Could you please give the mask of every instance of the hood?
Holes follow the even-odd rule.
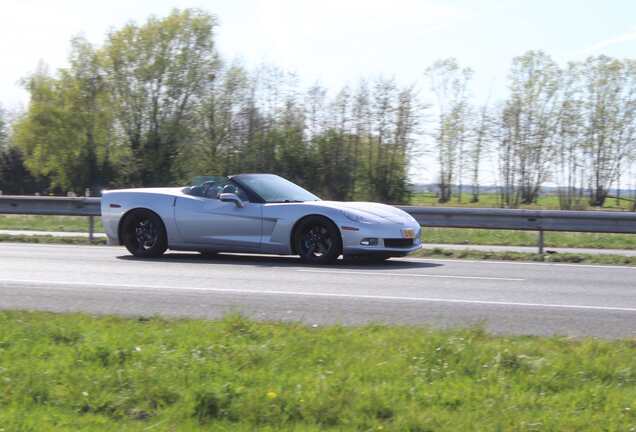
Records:
[[[410,223],[415,221],[409,214],[395,207],[385,204],[369,202],[350,202],[328,201],[315,201],[310,204],[320,206],[341,210],[345,210],[360,214],[371,218],[389,222],[403,224]]]

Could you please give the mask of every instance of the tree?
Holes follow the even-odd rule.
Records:
[[[214,17],[202,11],[187,9],[182,11],[176,9],[164,19],[152,17],[143,25],[129,24],[109,34],[107,43],[101,51],[110,86],[115,99],[115,116],[131,154],[128,169],[131,183],[142,185],[156,185],[170,183],[175,176],[174,163],[180,141],[187,139],[186,119],[192,115],[193,108],[207,82],[214,79],[218,64],[213,38]]]
[[[250,112],[250,96],[251,90],[248,73],[242,66],[236,64],[228,67],[222,66],[215,72],[215,78],[204,84],[202,95],[193,109],[192,115],[188,118],[184,126],[189,132],[186,139],[182,139],[178,148],[175,168],[179,173],[176,178],[186,181],[196,175],[206,174],[223,175],[232,174],[241,170],[244,162]]]
[[[621,61],[605,56],[589,57],[583,64],[583,75],[585,96],[584,110],[583,155],[587,176],[587,184],[590,191],[590,205],[602,207],[613,183],[620,185],[620,177],[628,162],[636,150],[636,62],[632,60]]]
[[[488,105],[484,103],[479,110],[479,116],[473,127],[473,136],[468,154],[469,162],[471,169],[471,194],[472,192],[471,203],[479,202],[480,194],[480,176],[482,160],[485,154],[489,151],[488,144],[492,136],[492,128],[493,120],[491,115],[488,110]]]
[[[468,137],[471,109],[469,104],[468,87],[474,72],[469,68],[461,68],[454,58],[436,61],[426,72],[431,82],[431,89],[437,97],[438,123],[435,138],[437,148],[439,168],[439,202],[444,203],[451,199],[453,182],[457,181],[460,185],[458,199],[461,199],[465,162],[465,147]]]
[[[0,104],[0,154],[4,151],[8,145],[9,136],[8,129],[8,123],[6,119],[6,115],[4,109]]]
[[[369,144],[372,134],[371,103],[370,89],[367,81],[361,80],[353,96],[352,107],[352,155],[353,159],[352,164],[352,175],[350,191],[353,197],[363,196],[363,192],[366,182],[363,175],[364,159],[363,154],[366,154],[364,147]]]
[[[44,66],[40,66],[37,72],[23,81],[31,97],[28,111],[15,122],[13,139],[24,157],[26,166],[35,175],[49,177],[53,186],[82,193],[87,186],[95,193],[111,181],[110,164],[110,144],[112,133],[109,94],[103,83],[95,51],[85,40],[78,38],[73,40],[70,68],[59,70],[57,77],[51,76]]]
[[[560,106],[559,120],[556,141],[556,180],[559,190],[560,208],[570,210],[577,204],[580,194],[577,190],[583,178],[583,163],[582,159],[584,103],[581,76],[581,65],[572,61],[563,72],[562,91]]]
[[[27,169],[24,164],[23,158],[18,148],[12,145],[10,141],[10,125],[6,111],[0,105],[0,191],[5,194],[24,195],[42,191],[48,186],[48,180],[35,178]]]
[[[9,145],[4,151],[0,152],[0,190],[3,194],[14,195],[29,195],[44,192],[49,189],[50,180],[45,177],[37,177],[32,175],[25,165],[23,157],[19,149],[14,146]]]
[[[500,135],[500,157],[504,158],[500,165],[504,188],[503,199],[507,206],[516,206],[520,203],[527,204],[535,202],[539,194],[541,186],[548,178],[555,151],[555,141],[557,129],[559,109],[558,92],[561,80],[561,72],[558,66],[548,55],[541,51],[530,51],[521,56],[514,58],[509,77],[510,95],[504,106],[501,119],[503,131]]]

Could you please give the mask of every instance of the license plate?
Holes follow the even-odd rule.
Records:
[[[415,236],[415,230],[413,229],[407,228],[409,229],[404,229],[402,230],[403,238],[408,239],[413,239]]]

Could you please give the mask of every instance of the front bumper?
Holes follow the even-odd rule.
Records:
[[[343,255],[349,255],[374,254],[380,254],[396,256],[404,256],[418,250],[422,247],[421,238],[421,227],[418,225],[411,224],[402,226],[394,225],[378,225],[356,226],[357,230],[349,230],[341,228],[341,232],[343,243]],[[384,239],[404,239],[403,230],[408,228],[413,229],[415,233],[412,244],[404,247],[386,247]],[[378,239],[377,245],[362,245],[361,242],[366,239]]]

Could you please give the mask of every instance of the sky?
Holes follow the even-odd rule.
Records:
[[[69,0],[1,0],[3,8],[0,17],[0,105],[10,110],[19,110],[28,104],[28,96],[19,84],[20,79],[33,71],[41,60],[52,70],[65,66],[72,36],[82,34],[97,46],[102,43],[107,32],[130,21],[143,22],[150,15],[165,16],[174,8],[200,8],[218,16],[217,48],[225,59],[239,59],[247,66],[269,63],[297,73],[302,84],[310,85],[317,82],[334,91],[363,77],[393,77],[402,84],[416,83],[426,97],[428,82],[424,76],[425,69],[437,59],[451,57],[474,70],[473,94],[477,101],[494,101],[505,97],[507,72],[512,58],[531,49],[543,49],[561,64],[599,53],[617,57],[636,57],[636,0],[305,0],[111,0],[105,1]]]

